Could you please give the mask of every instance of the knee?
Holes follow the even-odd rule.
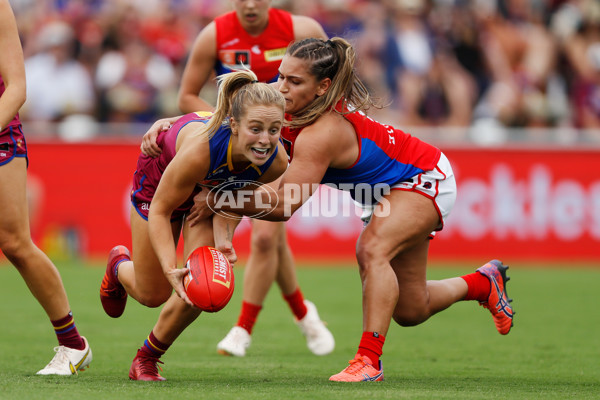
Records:
[[[3,232],[0,235],[0,249],[5,256],[16,266],[20,265],[19,260],[24,258],[28,250],[29,246],[32,242],[15,234]]]
[[[366,273],[372,270],[374,266],[383,265],[387,265],[389,261],[388,255],[379,242],[370,240],[367,238],[362,238],[357,242],[356,255],[361,273]]]
[[[171,294],[170,291],[168,294],[164,293],[148,292],[138,293],[137,299],[139,303],[147,307],[152,308],[156,308],[161,306],[167,301]]]
[[[426,307],[422,307],[418,305],[413,305],[410,307],[404,307],[401,309],[396,309],[393,315],[394,321],[399,325],[405,327],[415,326],[420,324],[426,320],[429,316]]]
[[[261,229],[262,230],[255,229],[252,233],[251,243],[253,252],[266,253],[266,252],[275,251],[277,248],[278,243],[278,239],[277,230],[272,230],[272,231]]]

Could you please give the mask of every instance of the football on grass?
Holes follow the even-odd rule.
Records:
[[[207,246],[203,246],[194,250],[188,258],[186,265],[189,271],[183,278],[183,284],[187,295],[194,305],[204,311],[209,312],[216,312],[224,308],[231,299],[234,289],[234,277],[231,265],[223,253],[213,247]]]

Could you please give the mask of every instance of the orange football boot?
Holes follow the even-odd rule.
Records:
[[[514,311],[510,304],[513,300],[508,297],[506,290],[506,283],[511,279],[506,276],[506,272],[509,267],[504,265],[498,260],[493,260],[476,270],[490,280],[491,288],[487,301],[480,301],[479,303],[490,311],[493,317],[497,329],[500,334],[504,335],[508,334],[513,324],[513,319]]]
[[[131,260],[130,253],[128,249],[123,245],[116,246],[110,251],[108,259],[107,266],[100,289],[100,298],[104,310],[110,317],[117,318],[123,314],[127,300],[127,293],[125,289],[118,280],[114,273],[115,265],[123,261],[127,261]]]
[[[379,370],[374,368],[369,358],[365,356],[359,356],[356,358],[349,361],[349,366],[339,373],[334,375],[329,378],[330,381],[345,382],[376,382],[384,380],[384,376],[381,361],[379,361]]]

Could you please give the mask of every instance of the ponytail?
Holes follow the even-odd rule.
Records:
[[[245,116],[247,108],[254,105],[277,106],[284,112],[285,108],[285,100],[282,94],[271,85],[265,83],[259,82],[254,72],[248,69],[244,69],[219,76],[217,80],[218,84],[218,93],[215,111],[210,120],[202,129],[203,135],[205,135],[210,139],[223,124],[228,124],[230,118],[240,121]]]

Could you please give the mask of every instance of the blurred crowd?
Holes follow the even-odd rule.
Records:
[[[430,127],[453,128],[482,127],[600,129],[600,0],[283,0],[273,2],[273,6],[313,17],[321,23],[329,36],[343,36],[354,44],[358,54],[357,72],[382,107],[370,111],[376,119],[403,127]],[[231,9],[230,2],[223,0],[10,0],[17,18],[25,55],[29,97],[20,114],[24,122],[59,122],[81,128],[87,123],[112,122],[134,122],[149,123],[160,117],[179,114],[176,99],[180,79],[189,49],[198,32],[216,16]],[[214,96],[209,87],[203,96]]]

